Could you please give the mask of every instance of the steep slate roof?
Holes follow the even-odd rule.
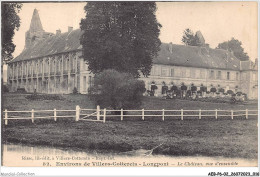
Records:
[[[236,70],[240,70],[240,61],[229,52],[219,49],[208,49],[199,47],[170,44],[162,43],[161,48],[157,56],[153,61],[154,64],[159,64],[181,66],[207,68],[225,69]],[[82,32],[78,29],[70,32],[63,33],[59,35],[51,36],[46,39],[40,41],[29,48],[24,50],[21,54],[11,61],[10,63],[25,60],[42,57],[50,55],[72,51],[83,49],[82,48],[79,40]]]
[[[206,49],[205,47],[187,46],[182,45],[170,44],[163,43],[161,46],[161,49],[158,54],[158,57],[154,59],[153,63],[158,64],[172,65],[181,66],[193,67],[210,68],[222,69],[239,70],[240,68],[240,60],[239,60],[233,55],[231,53],[224,50],[218,49]],[[170,52],[169,47],[170,49],[170,45],[172,45],[172,52]]]
[[[81,33],[80,29],[79,29],[69,32],[63,33],[59,35],[54,35],[40,41],[29,48],[23,50],[21,54],[12,60],[11,62],[15,62],[25,60],[42,57],[55,54],[67,52],[76,50],[81,49],[80,41],[79,41],[81,34]]]

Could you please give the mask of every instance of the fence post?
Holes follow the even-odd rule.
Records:
[[[106,119],[106,108],[104,108],[104,114],[103,119],[103,123],[105,123]]]
[[[8,125],[8,116],[7,109],[5,109],[4,113],[5,111],[5,125]]]
[[[217,115],[217,108],[215,111],[215,118],[217,119],[218,118]]]
[[[165,117],[165,113],[163,108],[162,110],[162,121],[164,121]]]
[[[57,118],[56,115],[57,117],[56,109],[55,107],[54,112],[54,121],[58,120],[57,119]]]
[[[248,109],[246,109],[246,119],[248,119]]]
[[[121,121],[123,121],[123,109],[121,107]]]
[[[142,120],[144,120],[144,109],[142,109]]]
[[[231,118],[233,121],[233,110],[231,110]]]
[[[100,107],[101,106],[97,105],[97,120],[100,120]]]
[[[181,109],[181,120],[183,120],[183,109]]]
[[[32,114],[31,113],[32,123],[34,123],[34,110],[33,108],[31,112]]]
[[[201,119],[201,109],[199,109],[199,119]]]
[[[80,115],[80,108],[78,104],[76,107],[76,114],[75,121],[79,121]]]

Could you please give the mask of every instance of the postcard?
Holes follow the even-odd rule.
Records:
[[[44,167],[48,169],[55,167],[127,167],[132,168],[136,167],[149,168],[179,167],[184,169],[184,175],[187,167],[258,167],[258,8],[258,3],[253,1],[225,2],[164,2],[142,1],[132,2],[128,1],[52,2],[2,2],[2,71],[1,104],[2,108],[1,131],[1,167]],[[209,171],[208,176],[236,176],[238,172],[225,172]],[[259,175],[258,171],[244,171],[242,175]],[[4,177],[13,174],[3,172]]]

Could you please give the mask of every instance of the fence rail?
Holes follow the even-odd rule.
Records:
[[[158,110],[143,110],[145,109],[137,110],[122,110],[124,109],[117,110],[113,110],[105,108],[101,110],[99,105],[96,109],[82,109],[77,105],[75,110],[59,110],[55,109],[51,110],[36,110],[32,109],[31,111],[18,111],[16,110],[12,111],[5,109],[4,113],[4,117],[5,125],[8,125],[8,120],[31,120],[33,124],[35,119],[54,119],[54,121],[57,121],[57,118],[74,118],[76,122],[80,120],[93,121],[97,121],[105,123],[106,121],[106,117],[120,117],[120,120],[123,121],[125,117],[139,117],[143,120],[145,120],[145,117],[161,117],[162,121],[164,121],[166,117],[180,117],[180,120],[184,120],[184,117],[193,117],[197,118],[202,119],[202,117],[214,117],[216,120],[220,117],[229,117],[232,119],[239,116],[245,116],[245,119],[248,119],[249,116],[258,116],[258,110],[217,110],[219,109],[211,110],[201,110],[203,109],[195,110],[164,110],[166,109]],[[30,113],[30,116],[23,117],[21,116],[9,115],[13,113]],[[48,113],[53,115],[39,116],[35,116],[36,113]],[[76,114],[70,115],[59,115],[63,112],[73,112]],[[128,116],[123,113],[128,112]],[[116,112],[119,114],[111,114]],[[91,117],[97,119],[90,119]],[[136,112],[140,112],[137,115]],[[175,113],[169,113],[173,111]],[[131,114],[133,112],[136,114]],[[92,113],[86,113],[91,112]]]

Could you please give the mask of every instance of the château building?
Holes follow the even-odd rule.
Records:
[[[25,47],[21,54],[8,63],[8,82],[9,90],[14,92],[19,88],[23,88],[28,92],[36,91],[42,93],[72,93],[75,87],[79,93],[87,94],[89,89],[93,84],[93,75],[88,70],[88,66],[81,57],[82,53],[82,47],[80,44],[80,37],[82,33],[80,29],[75,30],[71,27],[68,27],[68,31],[62,34],[60,30],[56,30],[56,34],[45,32],[42,26],[39,15],[35,8],[32,18],[29,31],[26,32]],[[160,94],[163,85],[171,86],[175,85],[180,87],[182,83],[189,87],[193,84],[198,87],[202,85],[207,87],[208,91],[212,87],[225,89],[225,91],[232,90],[235,92],[240,91],[247,94],[249,99],[257,99],[258,95],[258,73],[257,62],[247,61],[241,61],[234,56],[231,52],[220,49],[212,49],[207,45],[201,33],[197,32],[202,46],[188,46],[162,43],[158,56],[153,61],[153,65],[150,76],[139,78],[145,81],[146,89],[151,89],[151,84],[155,83],[158,88],[157,93]]]

